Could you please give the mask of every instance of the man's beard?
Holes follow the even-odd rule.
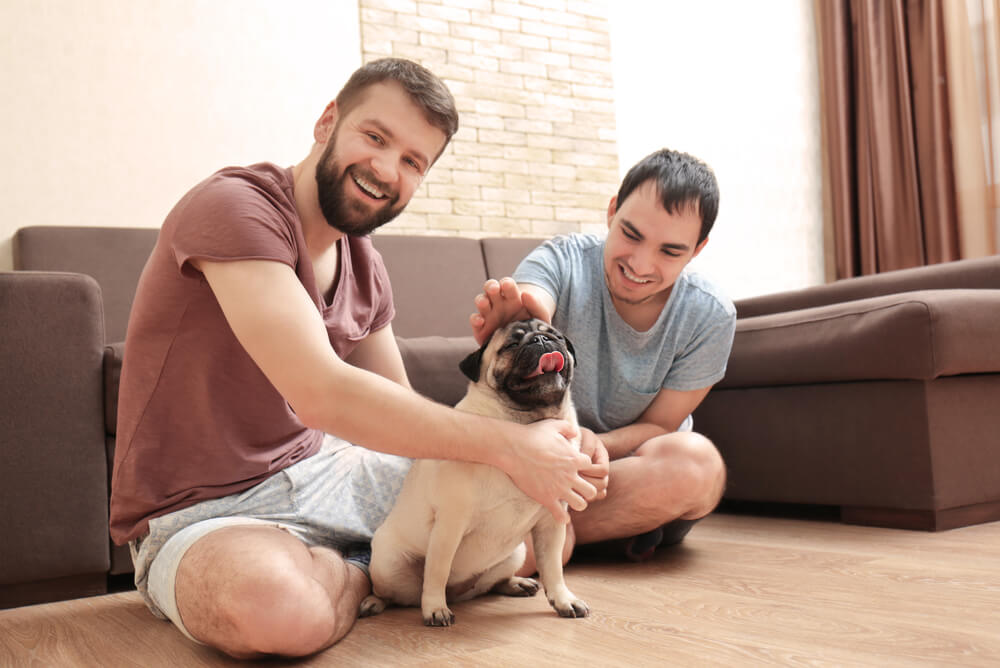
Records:
[[[395,218],[405,207],[395,207],[399,200],[398,192],[394,197],[387,197],[383,206],[372,212],[354,200],[347,197],[346,192],[347,187],[356,187],[348,170],[342,170],[338,162],[332,158],[336,137],[335,130],[316,167],[316,177],[318,198],[321,210],[328,224],[338,231],[353,236],[365,236]],[[367,181],[373,184],[382,192],[388,192],[389,188],[385,186],[368,173],[359,174]]]

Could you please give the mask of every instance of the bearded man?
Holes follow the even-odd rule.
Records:
[[[167,216],[138,286],[128,328],[121,383],[110,519],[112,539],[131,546],[137,587],[153,613],[170,620],[186,637],[237,657],[309,655],[336,642],[348,632],[370,587],[367,569],[369,541],[392,505],[412,458],[456,459],[494,465],[561,520],[569,521],[561,502],[581,510],[597,491],[581,474],[594,466],[566,440],[576,433],[567,422],[549,421],[526,426],[460,412],[419,397],[410,387],[390,324],[395,311],[387,273],[367,234],[395,217],[405,206],[458,127],[453,96],[439,79],[415,62],[383,58],[357,70],[314,125],[314,144],[304,161],[287,168],[268,163],[221,170],[190,190]]]

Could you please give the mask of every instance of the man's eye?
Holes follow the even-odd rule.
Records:
[[[634,241],[638,241],[639,237],[630,231],[624,228],[622,228],[623,232],[624,235],[628,238]]]
[[[367,135],[370,139],[377,143],[381,144],[383,143],[382,138],[378,135],[374,133],[369,132]]]

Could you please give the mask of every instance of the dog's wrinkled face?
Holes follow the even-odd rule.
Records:
[[[460,368],[472,381],[485,384],[521,410],[529,410],[545,406],[554,406],[561,403],[569,387],[575,362],[572,345],[561,332],[538,318],[512,322],[500,329],[477,351],[461,362]]]

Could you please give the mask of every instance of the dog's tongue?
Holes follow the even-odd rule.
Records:
[[[538,368],[526,377],[531,378],[550,372],[558,372],[562,370],[565,362],[562,354],[556,350],[542,355],[539,360]]]

